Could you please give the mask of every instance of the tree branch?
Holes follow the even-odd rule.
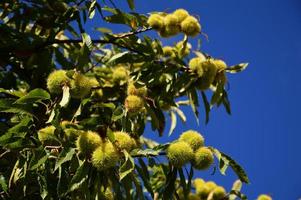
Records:
[[[119,39],[125,38],[130,36],[145,32],[153,29],[151,27],[147,27],[147,28],[138,29],[138,30],[125,33],[124,33],[113,35],[115,37],[113,37],[109,39],[95,39],[91,40],[92,43],[97,44],[112,44],[117,46],[121,48],[124,48],[141,55],[145,56],[145,54],[135,49],[123,44],[116,42]],[[84,41],[81,39],[70,39],[60,40],[56,39],[54,40],[45,42],[44,44],[39,47],[38,48],[38,49],[42,47],[48,46],[54,44],[68,44],[77,43],[81,43]]]

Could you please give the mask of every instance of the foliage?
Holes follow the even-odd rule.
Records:
[[[240,72],[246,68],[246,63],[230,66],[198,49],[191,52],[192,46],[188,42],[191,37],[201,34],[201,26],[198,19],[181,8],[173,13],[155,12],[149,16],[135,12],[134,0],[127,0],[131,12],[125,12],[117,8],[113,1],[79,0],[64,0],[59,1],[43,0],[28,1],[16,0],[1,0],[0,5],[0,165],[0,199],[171,199],[247,199],[240,191],[242,182],[249,183],[249,179],[243,169],[229,156],[213,147],[204,147],[204,137],[191,129],[195,141],[184,135],[179,140],[164,144],[160,144],[143,136],[146,125],[150,123],[153,131],[157,131],[159,137],[165,133],[167,120],[171,120],[169,135],[174,133],[178,117],[186,124],[186,117],[181,109],[189,105],[198,121],[200,105],[204,105],[207,124],[211,108],[223,106],[230,115],[231,111],[227,92],[228,74]],[[230,166],[241,180],[235,183],[232,190],[228,191],[212,182],[197,179],[193,180],[194,170],[205,169],[212,165],[217,166],[223,175]],[[104,27],[95,27],[99,38],[93,40],[85,29],[86,22],[97,16],[107,23],[127,25],[129,32],[123,33],[116,33]],[[178,34],[184,34],[183,40],[167,48],[161,45],[161,37],[170,37]],[[159,37],[153,38],[144,33],[153,29],[159,33]]]

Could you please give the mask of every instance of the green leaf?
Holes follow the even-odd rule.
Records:
[[[171,111],[170,113],[171,123],[170,129],[168,135],[169,136],[172,134],[176,126],[177,122],[177,118],[175,113]]]
[[[229,196],[229,200],[235,200],[236,198],[237,197],[238,197],[242,200],[247,200],[247,199],[246,195],[242,194],[240,191],[232,190],[228,193],[231,194]]]
[[[34,170],[41,166],[41,165],[45,163],[49,156],[48,154],[46,155],[41,158],[34,164],[30,167],[30,170]]]
[[[114,143],[115,141],[115,136],[113,131],[109,128],[108,127],[106,134],[106,135],[110,141],[110,142]]]
[[[151,195],[153,198],[154,196],[151,184],[149,180],[149,177],[146,175],[148,175],[148,171],[146,170],[142,167],[141,168],[138,166],[136,166],[136,170],[137,170],[142,180],[143,180],[144,186]]]
[[[127,0],[127,2],[131,10],[134,10],[135,9],[134,0]]]
[[[199,106],[197,93],[195,89],[194,89],[190,91],[189,91],[187,95],[188,95],[190,105],[194,113],[194,115],[198,124],[199,124],[199,113],[197,109],[198,107]]]
[[[119,61],[123,59],[130,54],[128,53],[130,52],[126,51],[124,52],[118,53],[111,57],[107,63],[108,64],[118,63]]]
[[[93,18],[95,14],[95,10],[97,2],[96,0],[93,0],[91,3],[88,11],[89,15],[89,19],[92,19]]]
[[[29,92],[29,93],[15,101],[15,104],[29,104],[42,100],[50,99],[50,94],[46,91],[42,89],[36,88],[38,89],[35,89]]]
[[[205,123],[207,124],[209,121],[210,107],[210,105],[207,99],[206,94],[202,91],[201,93],[205,109],[206,115]]]
[[[228,114],[231,115],[231,107],[230,102],[228,98],[227,92],[224,90],[223,95],[222,101],[223,105],[225,108]]]
[[[184,196],[186,199],[189,192],[187,187],[185,175],[184,176],[183,170],[184,169],[180,168],[178,170],[180,178],[180,185],[182,186],[184,194]]]
[[[112,121],[116,122],[118,120],[122,118],[125,114],[125,113],[122,107],[120,106],[116,108],[113,113],[112,117]]]
[[[210,105],[212,106],[217,103],[221,101],[220,100],[223,96],[224,86],[223,84],[219,82],[217,85],[216,89],[213,94],[210,101]]]
[[[137,157],[144,157],[155,156],[159,155],[159,152],[162,152],[160,150],[146,149],[136,149],[138,150],[133,150],[131,153],[132,156]]]
[[[62,89],[63,89],[63,95],[61,100],[59,104],[61,107],[66,107],[68,105],[70,98],[70,88],[66,85],[64,85]]]
[[[7,90],[3,88],[0,88],[0,93],[5,93],[13,96],[20,97],[24,96],[24,92],[19,91],[15,90]]]
[[[227,67],[225,71],[231,73],[237,73],[242,71],[246,69],[248,65],[248,63],[240,63],[240,64],[232,66],[228,68]]]
[[[27,104],[14,104],[14,100],[10,99],[0,99],[0,112],[9,113],[26,114],[35,117],[37,119],[38,119],[33,113],[31,105]]]
[[[89,163],[86,161],[84,161],[78,168],[75,174],[72,178],[70,182],[68,192],[71,192],[80,188],[85,182],[88,178],[88,174],[90,167]]]
[[[186,117],[183,111],[180,109],[176,107],[173,107],[172,110],[176,112],[184,124],[185,122],[186,124]]]
[[[229,200],[235,200],[236,198],[237,196],[238,198],[237,192],[240,192],[242,187],[242,182],[240,180],[236,180],[233,184],[232,188],[230,193],[233,192],[235,193],[229,195]]]
[[[145,104],[145,106],[149,115],[151,116],[151,122],[152,128],[153,130],[157,129],[159,133],[159,136],[163,136],[162,135],[164,131],[165,125],[165,117],[161,109],[157,108],[152,105]]]
[[[122,180],[129,174],[133,171],[135,167],[134,160],[131,156],[127,151],[123,151],[125,156],[125,161],[121,166],[119,170],[119,174],[120,178],[119,177],[120,182]]]
[[[174,193],[175,189],[175,183],[177,176],[177,169],[175,168],[171,168],[169,173],[167,174],[168,180],[167,178],[167,182],[164,188],[163,199],[172,199],[171,196]]]
[[[70,161],[73,157],[75,153],[75,149],[73,148],[69,148],[71,149],[63,149],[63,151],[61,152],[55,165],[54,172],[64,163]]]
[[[0,175],[0,188],[5,192],[7,192],[8,187],[4,176],[2,175]]]
[[[225,175],[225,173],[228,167],[230,166],[242,182],[247,183],[249,183],[249,180],[246,173],[240,165],[229,156],[222,152],[212,147],[209,147],[214,153],[217,158],[219,162],[219,170],[221,173],[221,174]]]
[[[88,48],[90,51],[93,49],[93,45],[92,41],[90,37],[87,33],[82,33],[82,39],[84,43]]]

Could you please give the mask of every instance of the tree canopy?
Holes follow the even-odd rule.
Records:
[[[207,39],[197,15],[183,9],[167,12],[154,12],[150,14],[136,13],[134,0],[126,0],[131,12],[126,12],[116,6],[114,1],[78,0],[1,0],[0,5],[0,171],[0,198],[5,199],[190,199],[222,200],[247,199],[240,191],[243,183],[249,184],[249,180],[246,173],[238,163],[223,151],[207,144],[206,139],[198,130],[187,130],[182,133],[174,133],[179,119],[184,123],[188,123],[182,108],[189,105],[198,122],[200,106],[204,107],[206,119],[202,124],[208,124],[212,107],[224,107],[227,113],[232,114],[228,94],[229,82],[227,76],[244,70],[248,64],[244,63],[229,64],[201,50],[201,41]],[[231,167],[238,179],[230,191],[210,180],[204,180],[193,175],[196,170],[208,170],[212,168],[223,174]],[[108,23],[127,26],[128,32],[117,33],[105,27],[94,27],[96,38],[89,35],[86,30],[86,22],[96,16]],[[164,134],[179,134],[178,139],[167,143],[160,143],[144,136],[148,123],[159,138]],[[181,40],[171,46],[163,46],[164,39],[176,35],[183,36]],[[199,47],[193,47],[188,41],[193,37],[199,37]],[[258,200],[271,199],[268,195],[261,195]],[[151,31],[159,34],[153,38],[147,33]]]

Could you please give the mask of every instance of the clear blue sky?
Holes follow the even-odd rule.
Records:
[[[301,135],[300,120],[301,108],[299,104],[301,100],[301,86],[300,82],[301,70],[301,0],[295,0],[202,0],[136,0],[136,11],[142,13],[154,11],[172,11],[178,8],[185,8],[191,13],[200,16],[203,31],[209,35],[209,42],[203,42],[202,50],[216,57],[222,58],[230,65],[248,61],[250,64],[247,70],[237,75],[230,75],[230,89],[229,93],[233,115],[229,117],[223,109],[214,109],[211,113],[211,119],[208,125],[204,125],[204,117],[200,116],[200,127],[198,127],[190,109],[185,110],[188,116],[188,123],[184,125],[178,125],[174,136],[169,137],[165,136],[158,141],[172,141],[184,130],[192,128],[201,131],[206,139],[206,144],[214,146],[230,155],[244,167],[250,178],[252,184],[244,186],[243,191],[251,199],[255,199],[258,194],[263,193],[271,194],[275,200],[295,200],[301,197],[301,173],[299,169],[301,163],[300,148]],[[209,171],[196,174],[206,179],[213,179],[219,184],[225,185],[228,190],[236,176],[229,170],[226,177],[216,174],[212,176]],[[164,40],[164,44],[171,44],[180,38]],[[126,7],[125,1],[115,1],[122,8]],[[189,41],[196,47],[196,40]],[[119,30],[117,26],[113,26],[113,30]],[[205,113],[202,108],[201,115]]]

